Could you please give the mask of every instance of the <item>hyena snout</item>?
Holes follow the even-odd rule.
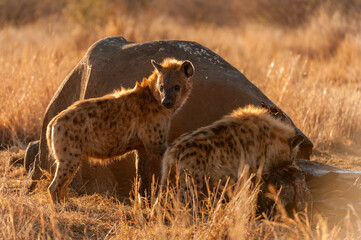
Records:
[[[175,103],[175,101],[173,99],[169,98],[163,98],[161,102],[166,108],[170,108],[174,107]]]
[[[164,97],[161,101],[162,105],[163,105],[167,108],[173,108],[175,106],[176,102],[176,97],[172,96],[172,94],[167,92],[166,92]]]

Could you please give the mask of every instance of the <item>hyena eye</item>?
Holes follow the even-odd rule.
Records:
[[[179,91],[180,90],[180,86],[178,85],[177,84],[174,88],[175,91]]]
[[[160,87],[160,91],[163,92],[164,88],[164,86],[162,84]]]

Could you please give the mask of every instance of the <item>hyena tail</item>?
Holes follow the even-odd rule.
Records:
[[[162,164],[162,171],[161,184],[162,186],[166,186],[167,184],[167,178],[169,181],[169,183],[173,185],[176,184],[176,180],[177,170],[176,171],[177,165],[177,159],[170,154],[169,154],[167,150],[164,156]]]
[[[162,160],[161,178],[160,184],[161,182],[161,186],[165,186],[166,184],[167,179],[169,170],[168,158],[167,154],[165,154]]]

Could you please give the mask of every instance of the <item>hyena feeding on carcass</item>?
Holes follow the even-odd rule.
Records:
[[[47,140],[49,149],[55,159],[56,171],[52,182],[49,187],[49,192],[53,202],[65,199],[67,188],[74,177],[83,160],[93,160],[104,164],[117,157],[133,150],[137,150],[137,174],[141,179],[141,192],[149,187],[152,173],[160,172],[162,156],[167,147],[167,140],[171,117],[186,101],[191,91],[192,85],[191,78],[196,70],[190,61],[180,61],[169,57],[159,64],[152,60],[154,71],[149,77],[145,78],[132,89],[121,89],[102,97],[78,101],[52,119],[47,128]],[[153,164],[149,164],[150,158]]]
[[[168,148],[164,156],[163,160],[161,184],[166,186],[168,175],[170,184],[174,185],[178,178],[180,191],[185,191],[186,187],[186,178],[193,178],[195,186],[200,193],[207,193],[207,188],[205,178],[209,180],[210,186],[219,182],[219,179],[224,184],[228,177],[236,181],[239,179],[246,165],[248,165],[251,173],[256,173],[261,166],[263,170],[262,174],[268,174],[273,167],[291,164],[296,156],[300,144],[303,140],[302,136],[296,134],[295,128],[289,123],[275,117],[268,109],[251,106],[238,109],[226,116],[210,125],[185,134],[174,141]]]

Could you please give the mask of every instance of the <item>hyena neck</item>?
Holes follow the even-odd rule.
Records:
[[[145,89],[149,89],[153,97],[158,104],[161,105],[161,97],[159,92],[157,89],[157,76],[155,71],[153,71],[153,73],[147,78],[143,78],[142,83],[137,85],[140,85],[138,86]]]
[[[147,114],[152,114],[150,115],[157,113],[170,117],[172,113],[171,109],[168,109],[162,105],[160,100],[160,96],[155,96],[154,92],[158,90],[152,90],[152,85],[148,83],[144,83],[144,81],[148,79],[143,79],[143,81],[141,84],[137,83],[135,90],[135,92],[138,92],[138,97],[137,97],[139,105],[143,108],[144,112],[142,113]]]

